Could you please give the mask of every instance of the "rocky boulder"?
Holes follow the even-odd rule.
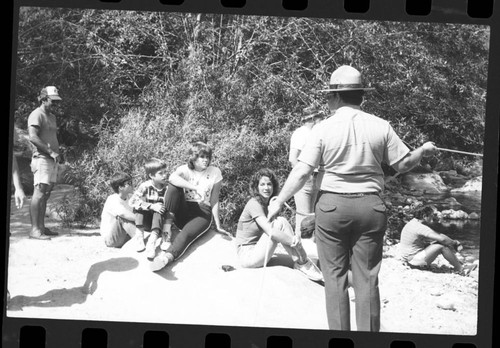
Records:
[[[469,181],[468,181],[461,187],[453,189],[451,191],[456,193],[471,192],[478,192],[482,191],[482,176],[481,176],[470,179]]]
[[[464,185],[467,182],[468,178],[467,176],[459,174],[454,170],[449,170],[447,171],[442,171],[438,172],[438,173],[441,177],[446,185],[448,185],[452,187],[460,187]]]
[[[458,210],[449,209],[441,211],[441,218],[446,219],[451,219],[455,220],[468,219],[468,214],[462,210]]]
[[[402,184],[413,190],[419,191],[423,193],[432,194],[441,194],[449,191],[448,186],[444,183],[442,177],[437,173],[418,173],[410,172],[402,175],[401,180]]]

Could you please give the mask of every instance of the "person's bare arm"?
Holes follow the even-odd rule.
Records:
[[[402,159],[396,163],[391,166],[400,173],[404,173],[409,171],[419,164],[423,156],[424,157],[430,156],[434,154],[437,150],[433,142],[426,142],[420,147],[412,151]]]
[[[123,207],[124,208],[118,208],[116,212],[117,216],[129,221],[135,221],[135,214],[131,211]]]
[[[430,239],[439,243],[440,244],[452,247],[456,245],[459,241],[454,240],[447,236],[447,235],[436,232],[432,229],[426,237]]]
[[[290,149],[289,160],[290,162],[292,167],[294,167],[298,162],[298,158],[301,152],[301,150],[293,148]]]
[[[255,221],[257,224],[267,235],[272,236],[272,226],[265,216],[260,216],[256,218]]]
[[[13,183],[15,190],[14,194],[16,207],[19,209],[23,207],[25,198],[25,193],[22,187],[17,161],[17,160],[14,154],[12,160],[12,177]]]
[[[212,213],[216,227],[217,231],[224,234],[228,235],[229,233],[223,229],[220,221],[219,208],[220,207],[219,202],[220,188],[221,190],[222,181],[219,181],[213,186],[210,198],[210,201],[212,209]]]
[[[278,213],[281,209],[284,203],[294,195],[298,191],[302,188],[312,173],[314,169],[313,167],[303,162],[299,161],[293,168],[288,177],[281,191],[277,197],[272,199],[269,205],[268,212],[268,221],[271,221]]]
[[[180,174],[179,169],[178,169],[172,173],[169,177],[169,183],[170,183],[175,186],[186,189],[196,191],[200,197],[203,197],[204,193],[199,186],[192,184],[188,181],[183,178]]]

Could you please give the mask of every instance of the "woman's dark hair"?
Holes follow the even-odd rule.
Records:
[[[279,191],[279,183],[277,178],[274,172],[268,168],[262,168],[255,173],[252,177],[249,186],[250,193],[252,197],[258,200],[260,204],[264,206],[267,204],[260,195],[258,190],[259,182],[262,177],[268,177],[273,185],[273,191],[270,198],[274,197],[274,196],[278,195]]]
[[[127,174],[122,172],[119,172],[114,175],[113,176],[110,181],[110,185],[115,193],[119,193],[118,192],[119,187],[124,186],[126,182],[130,182],[132,181],[132,177],[131,176]]]
[[[209,166],[212,159],[212,148],[208,145],[206,143],[200,142],[194,142],[188,152],[189,157],[188,162],[187,164],[189,169],[193,170],[194,168],[194,163],[200,156],[204,155],[208,157],[209,159]]]

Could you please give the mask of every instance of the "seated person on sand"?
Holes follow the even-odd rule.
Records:
[[[444,234],[439,233],[428,227],[434,221],[434,211],[432,207],[428,206],[423,206],[414,213],[414,218],[405,225],[401,232],[399,248],[401,258],[411,266],[418,267],[428,267],[440,254],[454,267],[454,271],[462,275],[467,275],[478,266],[472,264],[468,265],[463,265],[455,254],[460,245],[459,241],[450,238]]]
[[[148,180],[140,184],[133,194],[130,200],[130,205],[133,207],[135,215],[136,233],[136,251],[140,252],[146,249],[146,258],[153,259],[155,255],[156,243],[158,238],[162,237],[162,243],[161,248],[166,250],[169,245],[169,235],[164,226],[165,220],[164,195],[165,195],[167,186],[167,177],[168,173],[166,164],[163,160],[152,158],[145,163],[144,168]],[[144,243],[144,231],[151,231],[146,247]]]
[[[320,271],[308,257],[302,245],[300,237],[295,235],[293,229],[286,219],[282,217],[278,217],[270,223],[267,219],[268,205],[272,197],[278,195],[279,185],[274,172],[264,167],[252,176],[250,184],[250,193],[252,197],[246,204],[238,222],[236,238],[237,255],[241,266],[245,268],[256,268],[265,266],[272,256],[279,242],[295,262],[293,267],[302,272],[313,281],[322,281],[323,277]]]
[[[101,216],[100,229],[100,233],[104,240],[106,246],[120,248],[130,239],[135,235],[136,228],[134,223],[135,217],[132,209],[128,202],[129,196],[133,193],[132,184],[132,179],[130,175],[121,172],[116,174],[111,179],[109,183],[115,193],[108,196],[104,205]]]
[[[217,232],[227,235],[228,233],[221,226],[219,214],[219,195],[222,182],[222,174],[219,168],[211,165],[212,155],[212,147],[202,142],[195,142],[190,148],[188,154],[189,158],[186,164],[180,166],[170,175],[168,188],[165,195],[166,231],[171,234],[172,224],[181,230],[171,242],[170,246],[156,257],[151,264],[151,271],[158,271],[182,256],[189,246],[197,239],[209,230],[213,218]]]

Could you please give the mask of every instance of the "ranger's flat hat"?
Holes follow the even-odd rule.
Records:
[[[352,91],[356,91],[360,90],[365,91],[375,90],[375,88],[367,87],[363,86],[361,73],[356,69],[350,66],[344,65],[335,70],[331,75],[329,87],[326,89],[320,90],[320,92],[333,92]]]

